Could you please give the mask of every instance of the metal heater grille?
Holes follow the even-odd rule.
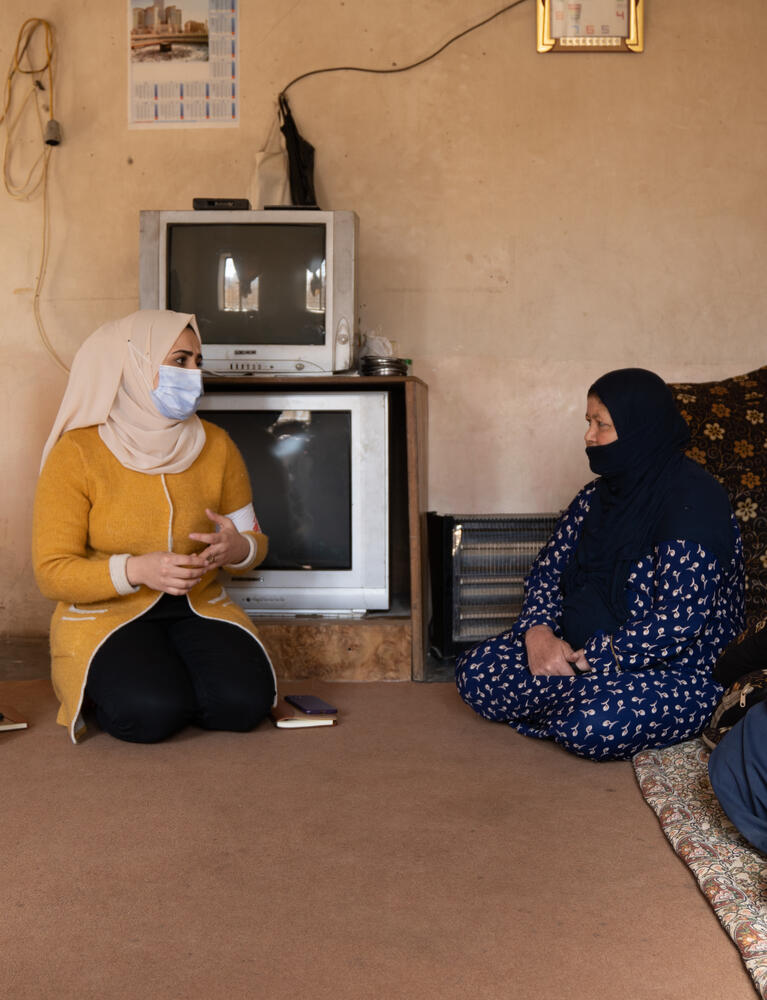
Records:
[[[476,642],[507,630],[521,611],[524,594],[524,581],[537,554],[550,537],[558,518],[557,514],[450,516],[453,522],[451,554],[452,578],[452,641],[461,644]]]

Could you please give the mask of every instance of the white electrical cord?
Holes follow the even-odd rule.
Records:
[[[53,29],[49,22],[40,18],[29,18],[23,24],[19,32],[14,52],[6,79],[4,104],[0,120],[0,126],[5,125],[6,134],[3,155],[3,182],[8,194],[16,200],[29,201],[42,189],[42,233],[40,262],[34,291],[33,308],[39,335],[45,348],[57,365],[67,372],[68,368],[55,351],[45,331],[40,311],[40,299],[48,262],[49,236],[49,163],[52,149],[61,142],[61,129],[54,117],[53,67],[55,48]],[[11,175],[11,162],[14,150],[15,134],[33,101],[41,135],[43,148],[29,168],[23,181],[15,183]],[[35,34],[40,29],[44,34],[45,60],[40,66],[33,65],[30,51]],[[28,93],[19,97],[18,93],[25,83],[25,77],[31,77]],[[47,77],[47,91],[41,80],[43,76]],[[47,92],[47,103],[41,105],[44,96]],[[43,111],[47,112],[47,120],[43,118]]]

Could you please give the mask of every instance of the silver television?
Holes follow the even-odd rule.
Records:
[[[199,416],[224,428],[240,448],[250,476],[256,514],[263,532],[269,537],[269,553],[264,563],[245,576],[227,578],[226,590],[251,616],[296,614],[357,615],[389,607],[389,394],[376,391],[260,392],[240,391],[207,391],[201,401]]]
[[[141,309],[166,309],[195,314],[203,341],[204,369],[211,375],[322,375],[356,368],[359,338],[357,314],[357,216],[348,211],[297,209],[246,211],[144,211],[140,212],[139,295]]]

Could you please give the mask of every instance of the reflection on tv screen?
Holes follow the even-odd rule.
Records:
[[[269,538],[269,553],[262,566],[271,569],[350,569],[352,565],[351,540],[351,415],[349,411],[271,410],[241,411],[207,410],[201,416],[226,430],[240,449],[249,472],[256,513],[262,529]]]
[[[204,344],[230,344],[321,345],[325,343],[326,266],[324,224],[235,223],[209,224],[184,223],[168,226],[167,267],[167,300],[169,309],[196,315]]]

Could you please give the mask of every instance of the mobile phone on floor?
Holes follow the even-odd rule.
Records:
[[[337,713],[337,708],[320,698],[316,696],[308,694],[293,694],[284,696],[286,701],[306,714],[333,714]]]

